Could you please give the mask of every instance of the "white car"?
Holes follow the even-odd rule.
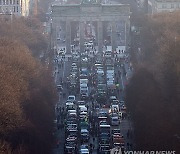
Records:
[[[79,105],[79,111],[82,112],[87,112],[87,107],[84,106],[86,105]]]
[[[77,64],[76,63],[72,63],[71,67],[72,66],[73,67],[77,67]]]

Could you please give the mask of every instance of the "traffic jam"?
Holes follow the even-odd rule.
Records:
[[[122,151],[127,149],[127,142],[126,140],[129,130],[121,131],[121,121],[129,116],[126,112],[126,105],[124,101],[124,90],[121,85],[126,86],[127,82],[126,78],[127,74],[124,64],[127,58],[120,57],[118,52],[112,52],[112,47],[108,46],[104,47],[103,52],[96,51],[93,41],[84,43],[85,51],[80,53],[78,49],[74,46],[72,46],[72,55],[68,59],[71,66],[70,72],[65,79],[60,79],[60,84],[57,85],[57,89],[59,94],[63,99],[60,100],[61,105],[56,106],[57,120],[56,118],[55,126],[60,132],[64,132],[64,142],[62,138],[58,139],[57,146],[64,146],[64,154],[90,154],[94,153],[103,154],[108,154],[114,148],[120,148]]]

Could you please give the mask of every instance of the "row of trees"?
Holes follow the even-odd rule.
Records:
[[[37,57],[45,50],[47,50],[48,43],[47,38],[48,37],[43,34],[43,30],[42,25],[38,19],[36,18],[31,17],[27,18],[19,18],[13,17],[11,18],[8,14],[6,17],[2,18],[0,18],[0,36],[3,37],[7,37],[12,39],[13,40],[18,40],[20,41],[29,48],[32,52],[33,56]]]
[[[50,8],[52,2],[54,2],[54,0],[39,0],[37,6],[38,4],[37,10],[38,8],[37,13],[38,13],[37,16],[42,22],[46,22],[47,21],[47,17],[46,19],[47,16],[46,13],[47,13],[49,8]]]
[[[179,120],[180,116],[180,12],[176,12],[174,13],[165,13],[159,14],[152,16],[147,16],[142,18],[140,24],[142,27],[140,36],[141,38],[141,52],[138,59],[141,60],[137,63],[135,63],[135,72],[127,88],[127,96],[126,96],[128,108],[131,113],[133,122],[134,122],[135,134],[136,149],[141,150],[176,150],[177,153],[180,153],[180,124]]]
[[[39,154],[42,153],[46,154],[51,152],[53,138],[52,134],[54,114],[54,104],[56,97],[56,93],[54,87],[53,80],[51,76],[51,72],[41,65],[37,58],[41,52],[47,48],[47,38],[43,36],[39,22],[35,19],[14,18],[11,21],[8,16],[4,18],[0,19],[0,83],[0,153],[27,153]]]

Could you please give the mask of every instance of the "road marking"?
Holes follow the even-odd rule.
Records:
[[[124,73],[121,73],[121,76],[122,88],[124,91],[124,84],[122,74]]]

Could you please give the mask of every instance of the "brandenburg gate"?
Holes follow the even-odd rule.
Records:
[[[111,25],[111,42],[112,50],[115,51],[117,46],[116,43],[116,32],[117,28],[116,24],[119,20],[125,22],[125,38],[126,46],[129,41],[130,21],[130,14],[131,16],[130,8],[129,4],[102,4],[101,2],[91,3],[87,3],[82,1],[80,4],[53,4],[51,7],[51,18],[52,22],[51,29],[51,39],[54,43],[57,38],[56,37],[56,29],[58,25],[62,22],[65,22],[66,39],[66,49],[67,53],[71,53],[71,25],[74,21],[79,23],[80,35],[79,34],[80,42],[79,40],[80,46],[80,51],[84,51],[85,34],[84,33],[85,26],[85,22],[89,21],[92,22],[97,22],[97,30],[98,32],[97,37],[98,47],[98,51],[102,52],[103,48],[103,23],[108,21]],[[55,44],[51,43],[52,47]]]

